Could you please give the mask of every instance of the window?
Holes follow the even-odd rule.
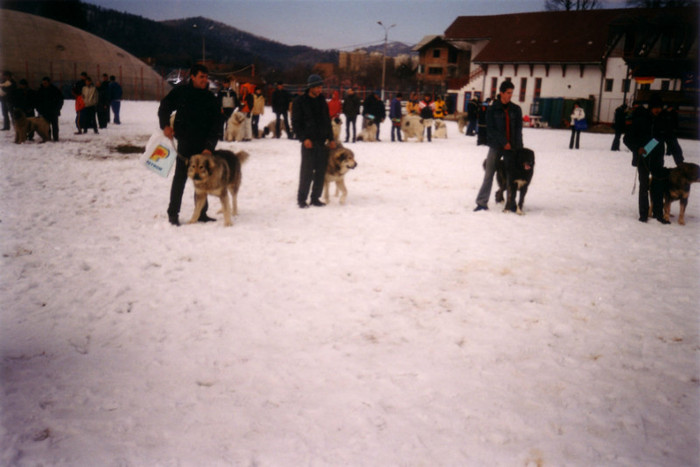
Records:
[[[440,67],[429,67],[428,70],[428,75],[442,75],[443,73],[443,69]]]
[[[535,80],[534,99],[538,99],[541,95],[542,78],[536,78]]]
[[[670,81],[668,80],[662,80],[661,85],[661,90],[664,91],[668,91],[670,88]]]
[[[456,64],[458,60],[458,52],[455,48],[450,48],[448,51],[448,63],[452,64]]]
[[[605,92],[612,92],[614,83],[614,80],[612,79],[606,79],[605,82]]]
[[[440,58],[441,52],[441,50],[439,49],[434,49],[433,52],[433,58]]]
[[[519,100],[520,102],[524,102],[526,97],[527,79],[527,78],[522,77],[520,83]]]
[[[630,83],[631,83],[630,79],[623,79],[622,82],[622,92],[629,92],[630,90]]]
[[[492,77],[491,82],[491,93],[490,98],[495,99],[497,93],[498,87],[498,78],[496,77]]]

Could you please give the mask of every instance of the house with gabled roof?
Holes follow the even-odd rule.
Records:
[[[510,80],[515,84],[514,101],[522,107],[525,114],[537,115],[543,99],[585,100],[589,102],[590,121],[612,122],[615,107],[632,100],[639,90],[659,90],[678,93],[693,87],[697,97],[697,76],[690,78],[689,73],[697,71],[698,57],[698,21],[697,6],[676,9],[606,9],[575,11],[555,11],[486,16],[460,16],[444,31],[443,40],[468,45],[469,66],[462,76],[462,83],[448,90],[456,102],[456,111],[462,111],[469,98],[476,95],[482,99],[495,96],[501,80]],[[562,121],[550,121],[551,126],[562,126]]]

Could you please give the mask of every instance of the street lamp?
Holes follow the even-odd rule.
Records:
[[[385,26],[381,21],[377,21],[377,25],[378,24],[383,27],[385,32],[384,41],[384,47],[382,65],[382,78],[381,99],[384,103],[385,93],[385,86],[386,64],[386,54],[388,35],[388,30],[396,26],[396,24],[392,24],[391,26]]]
[[[202,63],[204,66],[205,62],[205,32],[203,29],[202,34]],[[197,24],[193,24],[192,28],[197,30],[198,26]],[[207,29],[208,30],[213,30],[214,26],[210,25]]]

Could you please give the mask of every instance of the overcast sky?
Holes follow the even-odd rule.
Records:
[[[442,34],[457,16],[487,15],[539,11],[544,9],[545,0],[296,0],[83,0],[83,2],[137,15],[155,20],[178,19],[199,16],[206,17],[254,34],[289,45],[305,45],[321,49],[351,50],[355,48],[384,42],[385,29],[376,22],[381,21],[387,28],[395,24],[388,32],[388,40],[414,45],[427,35]],[[607,0],[606,6],[624,5],[624,0]]]

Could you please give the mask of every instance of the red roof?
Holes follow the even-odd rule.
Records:
[[[488,16],[463,16],[456,19],[445,32],[445,39],[450,40],[490,40],[482,51],[471,60],[477,63],[601,63],[604,59],[611,23],[635,16],[653,17],[664,10],[630,9],[597,9],[578,11],[554,11]]]

